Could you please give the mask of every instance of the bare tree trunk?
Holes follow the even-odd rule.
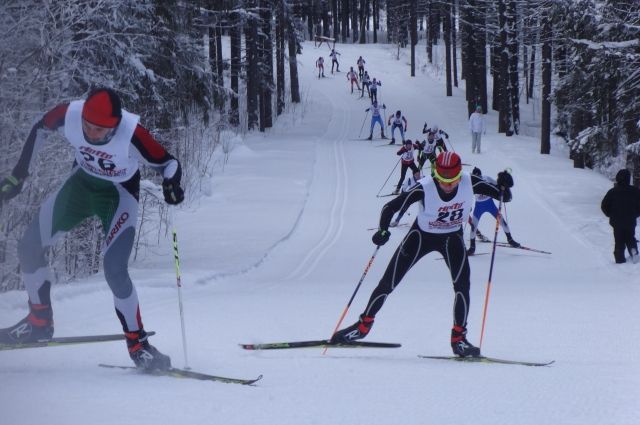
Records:
[[[415,66],[416,68],[415,60],[415,49],[418,42],[417,21],[417,6],[416,1],[410,1],[410,17],[409,21],[410,39],[411,61],[411,76],[415,78]]]
[[[259,125],[258,108],[258,94],[260,81],[258,65],[259,60],[257,47],[259,42],[257,28],[259,24],[258,20],[252,17],[248,17],[244,30],[245,38],[246,99],[247,117],[247,128],[251,130]],[[247,9],[252,10],[256,4],[256,0],[247,0]]]
[[[279,115],[284,111],[285,101],[285,37],[285,31],[284,8],[283,0],[277,0],[276,13],[276,114]]]
[[[372,0],[373,4],[372,10],[373,18],[373,43],[377,43],[378,41],[379,19],[380,21],[379,12],[379,0]]]
[[[260,130],[263,131],[267,128],[271,128],[273,124],[272,95],[273,85],[273,51],[271,15],[273,3],[271,0],[261,0],[261,9],[260,13],[262,22],[261,47],[260,56],[260,75],[263,77],[259,83],[260,91]]]
[[[338,0],[331,0],[332,12],[333,32],[333,36],[334,40],[338,40],[340,32],[339,33],[340,24],[338,14]]]
[[[551,94],[552,60],[552,34],[551,21],[548,10],[544,12],[542,20],[542,32],[541,37],[543,42],[542,49],[542,93],[541,132],[541,154],[550,154],[551,112],[551,103],[549,98]]]
[[[457,0],[451,0],[451,32],[452,54],[452,61],[453,83],[455,87],[458,87],[458,82],[457,59],[457,28],[456,24],[457,8],[456,6]]]
[[[231,124],[237,126],[240,124],[239,113],[239,79],[241,71],[241,40],[242,26],[239,13],[232,11],[231,16],[230,41],[230,86],[232,93],[233,91],[230,101],[230,107],[229,120]]]
[[[367,25],[366,25],[368,13],[368,0],[360,0],[360,31],[359,44],[366,44],[366,35]]]
[[[300,97],[297,64],[297,38],[295,28],[292,20],[290,14],[286,14],[287,26],[287,33],[289,56],[289,71],[290,75],[291,97],[292,103],[300,103]]]
[[[451,7],[450,0],[448,0],[444,5],[443,16],[444,22],[443,26],[444,34],[443,33],[445,44],[445,59],[446,87],[446,96],[452,96],[452,80],[451,76],[452,72],[451,68],[452,64],[451,57]]]
[[[349,30],[349,0],[342,0],[341,17],[341,39],[343,43],[348,42]]]
[[[352,33],[351,42],[355,44],[358,40],[359,32],[358,28],[359,28],[358,22],[359,18],[359,13],[358,0],[351,0],[351,23]]]
[[[511,112],[512,130],[515,134],[519,134],[520,122],[520,114],[519,103],[520,99],[519,92],[518,63],[518,51],[517,22],[518,20],[516,2],[515,0],[511,0],[508,4],[507,14],[509,35],[509,82],[511,98]]]

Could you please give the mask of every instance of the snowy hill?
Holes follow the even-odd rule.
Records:
[[[176,212],[190,366],[197,371],[237,377],[265,376],[255,387],[147,376],[97,368],[97,363],[131,364],[123,342],[0,352],[0,400],[2,423],[11,424],[203,424],[473,424],[581,424],[637,424],[640,398],[640,368],[637,361],[637,304],[640,294],[639,264],[614,265],[612,232],[598,205],[612,183],[593,171],[574,169],[561,146],[553,146],[551,156],[540,156],[538,139],[496,134],[496,114],[488,114],[482,154],[472,154],[463,91],[448,99],[434,69],[427,68],[411,79],[404,55],[398,62],[389,46],[341,45],[341,72],[319,80],[313,66],[318,56],[329,53],[305,42],[299,67],[304,105],[279,120],[275,128],[264,134],[251,134],[233,149],[228,165],[211,178],[211,196],[201,198]],[[379,96],[389,114],[400,109],[409,121],[408,138],[421,138],[422,123],[437,124],[448,132],[453,146],[465,163],[480,167],[487,176],[510,166],[515,180],[514,199],[506,208],[514,238],[525,245],[554,253],[547,255],[506,248],[497,249],[483,348],[485,355],[522,360],[556,360],[547,368],[458,363],[419,359],[418,354],[448,355],[453,295],[448,270],[434,253],[424,258],[413,268],[384,305],[367,340],[403,343],[400,349],[330,349],[325,356],[320,349],[253,352],[240,350],[238,343],[328,338],[375,248],[370,239],[383,204],[391,198],[375,198],[399,157],[383,140],[363,141],[370,125],[364,111],[369,101],[350,93],[346,73],[360,54],[365,58],[370,75],[383,81]],[[131,265],[146,328],[158,332],[151,341],[179,367],[184,366],[171,246],[167,240],[142,262]],[[120,332],[107,286],[101,275],[52,290],[57,336]],[[342,325],[355,322],[407,228],[397,228],[380,251]],[[469,340],[478,343],[491,255],[471,257],[472,280]],[[0,295],[0,324],[5,327],[25,316],[27,294],[14,292]],[[495,224],[486,215],[479,224],[483,233],[492,235]],[[382,192],[390,193],[399,176],[397,168]],[[478,244],[477,252],[489,252],[489,244]]]

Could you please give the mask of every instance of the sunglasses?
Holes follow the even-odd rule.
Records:
[[[461,178],[462,172],[462,170],[455,176],[451,178],[446,178],[440,175],[437,171],[437,169],[434,169],[434,177],[439,181],[445,183],[453,183],[457,181]]]

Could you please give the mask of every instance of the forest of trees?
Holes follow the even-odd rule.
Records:
[[[326,36],[338,43],[386,43],[410,51],[411,63],[406,75],[415,76],[417,58],[433,63],[435,45],[445,48],[445,95],[452,96],[453,86],[465,89],[469,114],[477,106],[498,112],[498,131],[508,137],[521,132],[520,105],[524,102],[540,102],[540,153],[549,154],[553,135],[565,139],[575,166],[605,170],[613,164],[627,164],[637,185],[640,180],[640,40],[640,2],[636,0],[195,0],[187,2],[172,0],[64,0],[5,0],[0,9],[0,178],[12,171],[32,124],[55,104],[81,97],[95,86],[110,86],[119,92],[127,109],[142,116],[142,123],[185,164],[185,184],[192,189],[213,170],[213,154],[229,132],[266,131],[289,106],[301,102],[296,57],[302,50],[304,41]],[[0,207],[0,291],[20,287],[20,276],[15,254],[17,240],[44,197],[62,182],[73,158],[63,143],[43,143],[22,195]],[[102,233],[97,221],[82,226],[50,252],[49,260],[61,282],[99,271]],[[135,255],[163,229],[164,206],[152,196],[141,194],[141,217]],[[52,133],[50,142],[62,136]]]

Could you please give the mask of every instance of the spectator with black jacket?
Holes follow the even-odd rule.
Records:
[[[616,176],[616,182],[613,188],[608,191],[601,202],[601,208],[603,212],[609,219],[609,223],[613,227],[614,241],[614,257],[616,263],[625,263],[625,248],[630,252],[632,263],[637,263],[640,259],[638,252],[637,240],[635,238],[635,230],[637,217],[640,216],[640,189],[630,185],[630,172],[626,169],[621,169]]]

